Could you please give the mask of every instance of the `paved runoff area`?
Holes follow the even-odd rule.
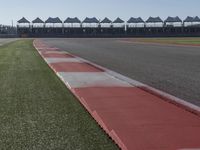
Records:
[[[52,69],[78,99],[91,115],[112,139],[124,150],[173,150],[200,149],[200,114],[195,114],[183,108],[173,104],[154,94],[142,89],[142,85],[130,83],[126,81],[111,75],[108,71],[91,63],[73,55],[65,51],[67,49],[59,49],[55,47],[52,47],[46,43],[40,40],[35,40],[34,45],[42,57]],[[125,55],[121,55],[122,59],[126,59]],[[149,59],[144,63],[150,63]],[[165,65],[162,69],[166,69]],[[113,53],[108,54],[113,56]],[[192,51],[196,51],[194,48]],[[149,52],[148,55],[152,55]],[[150,71],[153,68],[149,68]],[[81,48],[82,44],[79,45]],[[92,45],[95,44],[91,42]]]
[[[134,39],[93,39],[45,39],[43,40],[52,46],[55,46],[63,50],[71,53],[91,61],[97,64],[134,79],[166,92],[176,96],[196,105],[200,106],[200,66],[199,68],[200,60],[200,47],[188,46],[176,46],[163,44],[139,43],[138,41],[139,39],[134,40]]]

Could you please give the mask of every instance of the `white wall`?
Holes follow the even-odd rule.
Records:
[[[82,23],[82,27],[96,27],[97,28],[99,24],[97,23]]]
[[[124,27],[125,25],[125,23],[113,23],[113,27]]]
[[[37,27],[41,28],[44,27],[44,24],[42,23],[36,23],[32,24],[34,29],[36,27],[39,28]]]
[[[29,24],[27,23],[20,23],[19,22],[18,27],[29,28]]]
[[[101,23],[101,27],[104,28],[106,28],[111,27],[112,23]]]
[[[74,24],[68,23],[64,23],[64,27],[66,27],[73,28],[71,27],[76,28],[81,27],[81,24],[79,23],[72,23]]]
[[[50,28],[51,27],[62,27],[62,23],[53,23],[55,24],[51,23],[47,23],[46,22],[45,27],[49,28],[48,27]]]
[[[128,27],[144,27],[146,25],[143,23],[130,23],[129,22]]]
[[[163,23],[146,23],[146,27],[163,27]]]

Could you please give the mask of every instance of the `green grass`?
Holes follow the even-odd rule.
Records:
[[[189,45],[200,46],[200,38],[140,38],[142,39],[137,39],[138,41],[145,42],[155,43],[166,44],[176,44]]]
[[[32,45],[32,40],[18,40],[20,41],[13,42],[0,47],[0,149],[33,149],[37,150],[54,149],[89,150],[103,150],[118,149],[118,148],[85,110],[82,106],[66,88],[64,85],[42,59]]]

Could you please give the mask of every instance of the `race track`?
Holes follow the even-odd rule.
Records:
[[[123,42],[122,39],[42,39],[46,42],[51,45],[62,49],[86,59],[91,61],[102,66],[139,81],[149,85],[183,99],[199,106],[200,106],[200,47],[178,46],[160,45],[148,44]]]

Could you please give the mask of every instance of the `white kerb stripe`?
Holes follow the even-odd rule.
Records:
[[[106,73],[102,72],[72,72],[68,73],[64,72],[58,72],[58,74],[62,79],[65,83],[66,84],[71,88],[75,88],[90,87],[133,87],[133,86],[126,82],[120,80],[111,76]]]
[[[44,53],[49,54],[70,54],[68,52],[62,51],[57,51],[51,50],[53,51],[47,51]]]
[[[77,62],[81,63],[81,61],[79,59],[75,58],[45,58],[45,59],[48,64],[53,63],[58,63],[61,62],[59,63],[64,62]]]

